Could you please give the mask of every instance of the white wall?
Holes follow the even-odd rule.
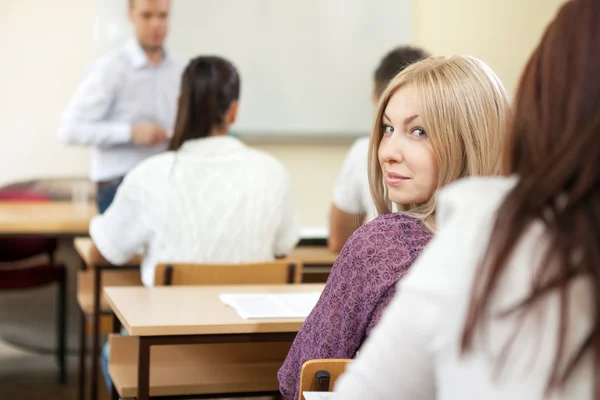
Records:
[[[94,56],[92,23],[95,7],[93,0],[64,0],[50,1],[28,0],[1,0],[0,5],[0,48],[3,54],[0,64],[0,164],[0,183],[31,177],[87,175],[88,164],[87,151],[83,149],[67,148],[57,142],[55,133],[60,114],[79,81],[84,67]]]
[[[86,175],[88,168],[87,150],[64,146],[58,143],[55,132],[60,114],[79,81],[84,67],[94,56],[93,27],[95,0],[0,0],[0,48],[3,52],[0,67],[0,184],[19,179],[36,177]],[[435,54],[469,53],[481,58],[492,66],[512,93],[516,85],[521,69],[547,23],[563,0],[414,0],[413,15],[413,35],[417,43]],[[302,224],[325,224],[333,182],[349,144],[335,145],[301,145],[273,144],[260,146],[281,159],[291,170],[296,198],[296,205]]]

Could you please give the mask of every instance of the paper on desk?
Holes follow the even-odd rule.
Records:
[[[312,392],[304,391],[303,394],[305,400],[333,400],[334,398],[334,393],[332,392]]]
[[[283,293],[279,294],[269,293],[242,293],[220,294],[219,299],[225,304],[235,309],[240,316],[245,319],[293,318],[306,318],[315,306],[320,296],[321,292],[305,292],[301,293]]]

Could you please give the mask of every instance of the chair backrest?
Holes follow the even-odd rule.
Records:
[[[298,261],[293,261],[286,259],[260,263],[236,264],[158,264],[155,273],[155,286],[176,285],[230,285],[253,284],[278,284],[301,283],[303,264]]]
[[[301,371],[300,383],[299,400],[303,400],[303,396],[302,393],[306,391],[316,391],[318,385],[317,374],[322,375],[322,371],[328,373],[329,377],[329,386],[326,391],[331,391],[334,387],[335,382],[344,372],[348,364],[354,360],[350,359],[318,359],[306,361],[303,365]]]

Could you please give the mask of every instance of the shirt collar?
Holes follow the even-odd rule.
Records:
[[[144,51],[136,38],[132,38],[126,43],[125,48],[126,52],[131,61],[134,68],[139,69],[149,65],[148,57]],[[167,51],[163,47],[163,52],[164,56],[162,62],[166,62],[168,59]]]
[[[211,156],[225,155],[242,150],[246,148],[245,144],[238,139],[230,136],[223,135],[189,140],[184,142],[180,150],[182,152],[192,152],[196,155]]]

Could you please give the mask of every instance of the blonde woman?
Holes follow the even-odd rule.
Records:
[[[369,173],[371,191],[380,216],[357,230],[349,239],[334,266],[321,298],[296,337],[289,354],[278,374],[280,389],[286,399],[297,399],[301,365],[307,360],[323,358],[351,358],[376,324],[395,293],[395,285],[406,272],[431,238],[435,228],[435,191],[461,177],[497,174],[498,160],[508,108],[508,98],[499,78],[482,62],[472,57],[452,56],[426,59],[407,68],[392,80],[382,95],[370,141]],[[401,212],[391,213],[393,202]]]

